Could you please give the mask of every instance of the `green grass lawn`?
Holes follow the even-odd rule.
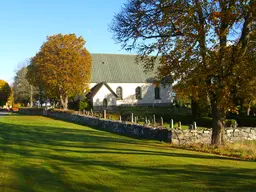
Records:
[[[138,140],[105,132],[74,124],[50,119],[44,117],[12,115],[14,116],[0,116],[0,191],[5,192],[9,191],[36,192],[45,191],[49,192],[60,191],[70,192],[77,191],[127,191],[132,192],[136,191],[140,192],[153,191],[196,191],[256,191],[256,162],[234,160],[229,158],[208,154],[171,148],[168,144],[159,142],[152,141]]]

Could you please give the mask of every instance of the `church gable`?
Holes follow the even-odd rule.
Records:
[[[88,98],[93,98],[96,94],[97,96],[98,92],[103,88],[101,87],[106,87],[109,93],[110,93],[115,97],[117,98],[118,97],[117,95],[110,87],[106,82],[102,82],[95,85],[95,86],[91,88],[90,92],[85,96]]]

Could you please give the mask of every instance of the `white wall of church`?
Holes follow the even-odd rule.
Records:
[[[116,94],[116,88],[121,87],[122,89],[123,95],[123,99],[121,100],[116,100],[116,105],[146,105],[163,104],[167,104],[172,102],[172,88],[171,86],[167,86],[165,87],[161,85],[159,85],[160,89],[160,98],[162,99],[155,99],[155,85],[154,85],[150,83],[107,83]],[[104,89],[103,86],[94,97],[94,106],[97,106],[102,105],[102,102],[104,98],[110,97],[111,93],[104,85]],[[142,99],[138,100],[136,98],[135,94],[135,90],[137,87],[141,87],[142,93]],[[91,88],[97,84],[95,83],[91,83],[90,86]],[[114,98],[111,98],[112,102],[113,102]]]
[[[109,90],[104,84],[93,98],[93,106],[103,106],[103,101],[106,97],[107,101],[108,106],[116,106],[116,98]]]

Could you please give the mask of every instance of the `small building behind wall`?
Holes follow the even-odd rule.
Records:
[[[167,106],[169,104],[173,101],[172,94],[172,86],[168,85],[164,86],[158,83],[155,83],[154,78],[156,73],[156,69],[151,72],[145,73],[142,65],[136,63],[136,55],[103,54],[92,54],[92,76],[90,86],[91,91],[87,96],[90,100],[93,105],[93,109],[101,109],[105,108],[109,109],[114,108],[117,106],[136,105],[152,106],[155,105]]]

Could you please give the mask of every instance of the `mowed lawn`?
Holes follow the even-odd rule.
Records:
[[[18,191],[27,192],[33,191],[38,192],[44,191],[48,192],[61,191],[67,192],[82,191],[90,192],[91,191],[136,191],[140,192],[153,191],[157,192],[162,191],[244,191],[256,191],[256,162],[233,160],[229,158],[208,154],[176,149],[169,147],[168,144],[159,142],[134,139],[70,123],[50,119],[45,117],[12,115],[13,116],[0,116],[0,192]]]

